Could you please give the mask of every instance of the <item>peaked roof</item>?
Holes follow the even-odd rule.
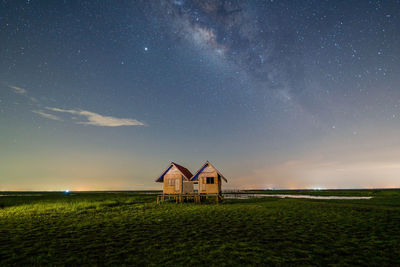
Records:
[[[213,165],[208,161],[206,161],[203,165],[193,176],[190,180],[193,181],[197,181],[198,179],[199,174],[208,166],[209,166],[213,167],[224,181],[227,182],[227,180]]]
[[[182,174],[184,176],[189,180],[190,180],[193,175],[192,174],[188,169],[176,163],[172,162],[171,162],[169,166],[164,170],[160,177],[156,179],[156,182],[163,182],[164,176],[174,165]]]

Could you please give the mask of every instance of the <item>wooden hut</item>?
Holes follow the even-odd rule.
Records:
[[[192,173],[186,168],[178,164],[171,162],[171,163],[156,180],[156,182],[163,182],[163,194],[171,195],[192,194],[194,193],[193,182],[191,181]]]
[[[227,179],[207,160],[200,169],[195,173],[191,179],[194,183],[198,183],[198,195],[214,195],[221,196],[222,194],[221,185],[222,187],[222,180],[227,182]]]

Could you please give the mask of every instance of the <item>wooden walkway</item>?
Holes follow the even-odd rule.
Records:
[[[165,201],[175,201],[176,203],[193,202],[197,204],[199,204],[208,200],[209,199],[215,199],[215,203],[219,203],[223,200],[222,195],[218,194],[160,194],[162,195],[157,195],[157,204],[160,204]]]

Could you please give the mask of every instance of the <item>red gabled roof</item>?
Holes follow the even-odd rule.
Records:
[[[174,164],[185,177],[190,180],[193,175],[192,174],[188,169],[176,163],[172,162],[172,164]]]
[[[193,175],[192,174],[189,170],[182,166],[173,162],[171,162],[169,166],[163,172],[160,177],[156,179],[156,182],[163,182],[164,175],[174,166],[189,180],[191,179]]]

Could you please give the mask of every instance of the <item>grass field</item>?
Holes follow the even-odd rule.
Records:
[[[369,265],[400,265],[400,192],[396,190],[376,190],[372,191],[318,191],[311,194],[333,195],[373,196],[372,200],[323,200],[266,198],[242,200],[227,200],[222,204],[204,204],[200,205],[167,203],[160,205],[155,204],[155,195],[131,192],[109,193],[0,193],[0,233],[0,265],[75,265],[79,264],[120,265],[258,265],[262,264],[285,265],[344,265],[348,264]],[[310,194],[302,190],[300,194]]]

